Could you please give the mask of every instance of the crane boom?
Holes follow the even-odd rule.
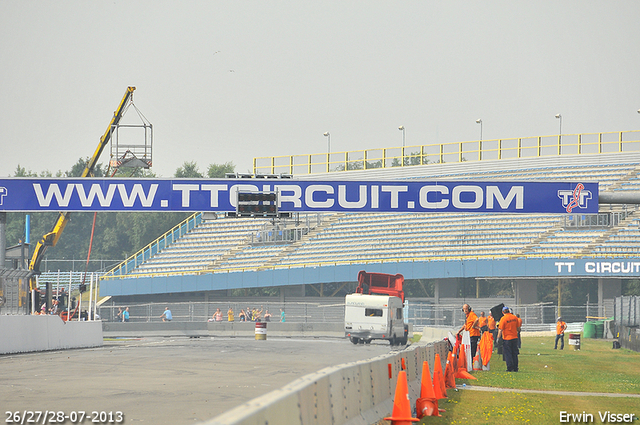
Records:
[[[30,282],[30,290],[36,289],[35,275],[39,274],[39,267],[48,247],[56,245],[65,227],[69,220],[69,212],[60,213],[51,231],[45,234],[42,238],[36,245],[29,264],[29,269],[35,272]],[[122,117],[126,106],[131,99],[136,88],[132,86],[128,87],[105,132],[101,138],[99,143],[93,155],[88,162],[80,177],[90,177],[93,173],[96,165],[101,154],[106,146],[110,142],[113,127],[117,126]]]

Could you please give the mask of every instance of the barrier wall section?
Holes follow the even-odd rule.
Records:
[[[378,421],[391,413],[397,378],[404,357],[409,385],[409,396],[413,405],[419,394],[422,363],[427,360],[433,374],[435,353],[439,353],[444,370],[448,350],[447,343],[442,340],[425,345],[413,345],[402,351],[396,351],[364,361],[354,362],[327,368],[315,373],[307,375],[282,388],[252,400],[206,422],[205,425],[261,425],[268,424],[307,425],[369,425]],[[392,376],[388,377],[391,364]]]

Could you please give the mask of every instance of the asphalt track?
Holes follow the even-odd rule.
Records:
[[[281,387],[298,378],[326,367],[371,358],[392,351],[387,341],[356,346],[343,338],[269,338],[265,341],[251,338],[157,338],[105,340],[105,346],[98,348],[0,356],[0,403],[5,424],[9,412],[39,411],[86,412],[124,412],[124,424],[191,424],[210,419],[249,400]],[[91,423],[89,418],[82,423]]]

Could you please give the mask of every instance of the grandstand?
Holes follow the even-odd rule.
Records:
[[[302,287],[310,285],[355,283],[357,271],[362,269],[391,273],[403,273],[406,279],[433,279],[436,283],[436,297],[452,297],[451,282],[461,278],[507,278],[516,281],[515,302],[536,302],[535,290],[523,282],[532,278],[565,279],[589,277],[598,280],[600,293],[607,299],[620,294],[620,278],[640,277],[640,270],[629,265],[640,260],[640,216],[635,205],[605,205],[601,204],[599,214],[539,214],[405,213],[344,213],[303,214],[277,223],[264,219],[228,218],[219,213],[197,213],[178,228],[184,229],[177,238],[173,229],[108,273],[101,285],[101,294],[116,297],[198,293],[236,289],[275,287]],[[609,153],[600,148],[590,153],[563,154],[561,149],[548,156],[520,157],[466,161],[462,153],[458,155],[461,161],[450,163],[419,163],[409,166],[393,166],[344,171],[348,166],[334,172],[303,175],[305,180],[392,180],[399,179],[493,181],[544,181],[599,182],[600,194],[640,191],[640,145],[636,140],[624,141],[620,132],[619,150]],[[600,261],[609,264],[600,271]]]

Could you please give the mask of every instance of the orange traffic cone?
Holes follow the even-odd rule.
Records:
[[[392,416],[384,418],[386,420],[391,421],[391,425],[410,425],[411,422],[417,422],[420,420],[411,416],[411,409],[408,391],[408,385],[405,371],[399,371],[398,376],[393,407]]]
[[[434,388],[429,369],[428,361],[423,361],[421,388],[420,396],[416,401],[416,407],[417,417],[420,418],[427,416],[440,416],[438,412],[438,402],[434,392]]]
[[[454,374],[458,369],[458,347],[456,346],[453,351],[452,357],[453,361],[453,368]]]
[[[466,354],[464,346],[462,346],[460,352],[458,364],[458,369],[455,375],[455,378],[462,379],[477,379],[468,373],[466,363]]]
[[[473,370],[482,370],[482,365],[480,356],[480,352],[478,351],[476,355],[473,359]]]
[[[451,352],[449,352],[446,364],[445,371],[445,386],[448,390],[448,388],[456,388],[455,379],[455,374],[453,366],[453,357]]]
[[[458,370],[462,369],[467,370],[466,357],[466,350],[464,345],[461,345],[459,352],[458,361]]]
[[[442,399],[447,398],[446,388],[444,381],[444,375],[442,369],[442,364],[440,359],[439,354],[435,354],[434,375],[434,387],[437,400],[438,399]]]

